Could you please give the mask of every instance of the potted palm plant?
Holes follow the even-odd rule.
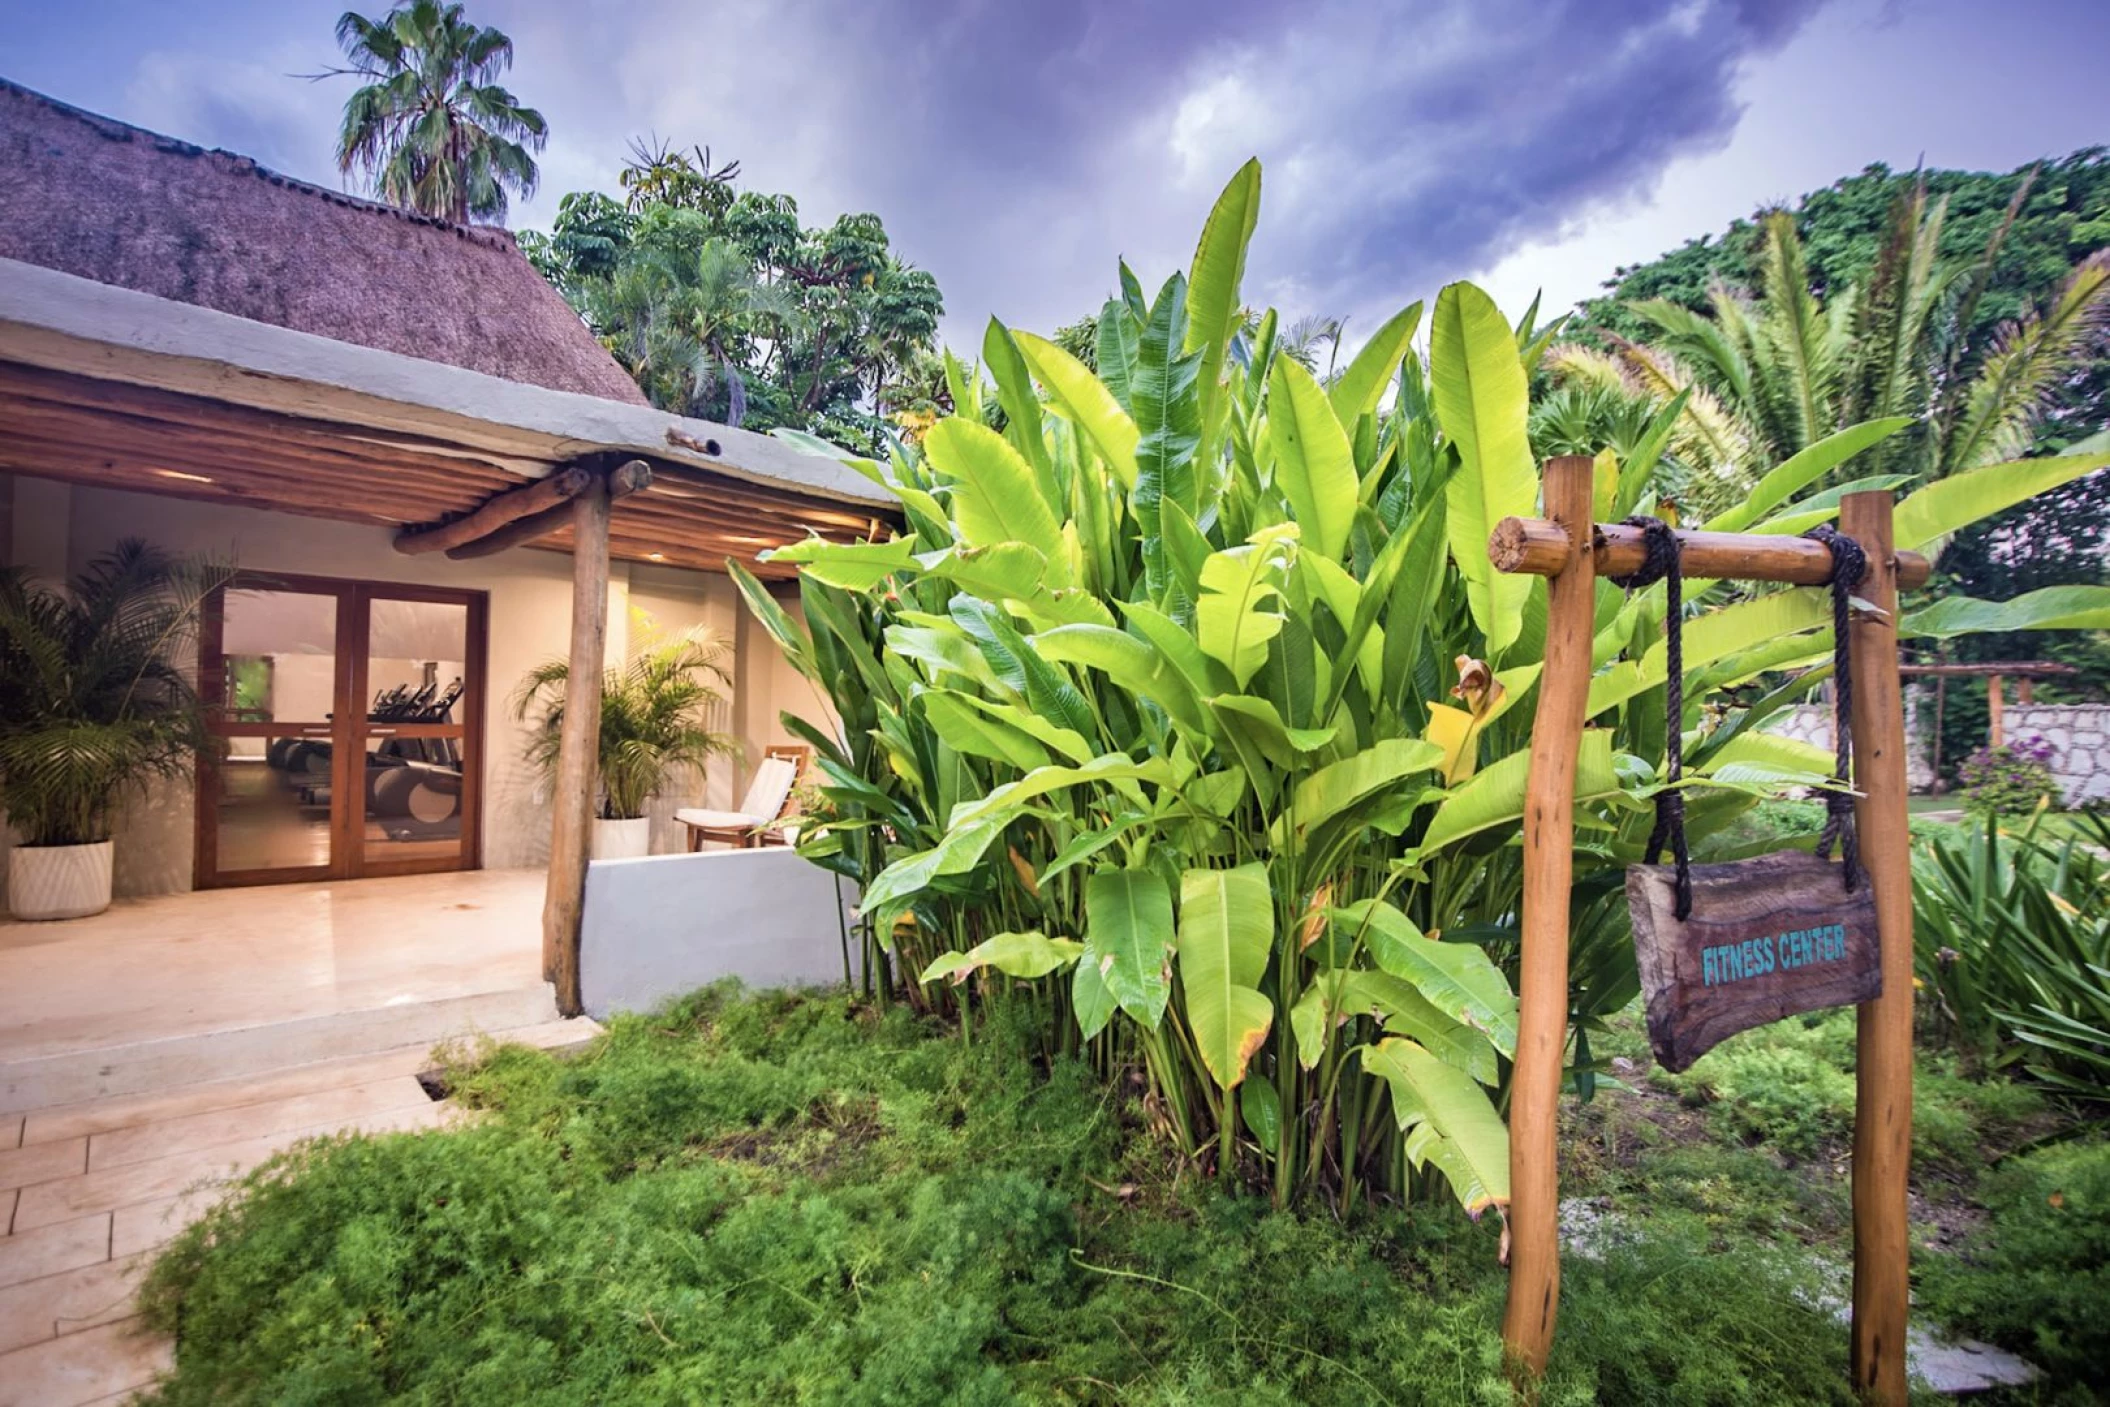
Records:
[[[15,918],[30,920],[76,918],[103,911],[111,900],[114,824],[125,800],[156,778],[185,776],[209,739],[203,707],[188,675],[197,624],[207,595],[230,578],[231,569],[211,562],[177,560],[138,540],[126,540],[90,565],[70,587],[33,581],[19,569],[0,570],[0,808],[20,836],[9,857],[8,907]]]
[[[701,627],[647,645],[619,666],[604,672],[597,758],[600,804],[590,846],[594,859],[631,858],[651,853],[647,804],[674,777],[701,770],[711,757],[735,753],[738,740],[708,727],[708,711],[724,699],[720,688],[731,681],[722,661],[727,649],[723,640]],[[555,777],[569,663],[554,659],[528,672],[513,698],[515,718],[532,726],[527,758],[546,777]]]

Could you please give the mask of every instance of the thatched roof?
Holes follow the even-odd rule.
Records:
[[[642,394],[501,229],[454,225],[278,175],[237,154],[205,149],[77,109],[0,78],[0,257],[328,338],[451,365],[518,382],[642,405]]]

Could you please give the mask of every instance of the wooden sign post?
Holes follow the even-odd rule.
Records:
[[[1855,612],[1849,631],[1853,694],[1850,720],[1862,878],[1858,900],[1833,888],[1837,903],[1801,918],[1794,895],[1809,893],[1808,875],[1766,894],[1764,872],[1726,878],[1706,921],[1676,921],[1665,908],[1657,937],[1675,934],[1679,946],[1656,949],[1665,962],[1689,965],[1657,975],[1696,994],[1666,1027],[1686,1060],[1728,1033],[1793,1010],[1858,1000],[1857,1097],[1852,1190],[1854,1233],[1852,1377],[1866,1401],[1905,1404],[1913,950],[1903,717],[1896,630],[1897,592],[1924,584],[1931,569],[1923,557],[1894,552],[1889,492],[1849,494],[1841,502],[1839,531],[1862,545],[1868,568],[1853,594],[1876,610]],[[1513,1364],[1528,1382],[1546,1369],[1557,1314],[1559,1271],[1556,1117],[1567,1041],[1569,900],[1572,875],[1574,784],[1591,674],[1597,576],[1631,576],[1645,559],[1640,529],[1593,523],[1593,461],[1584,455],[1549,460],[1543,486],[1544,520],[1504,520],[1492,536],[1489,556],[1499,570],[1549,578],[1546,647],[1531,747],[1525,822],[1519,1033],[1511,1096],[1510,1286],[1503,1333]],[[1786,535],[1679,533],[1685,571],[1693,576],[1822,586],[1832,580],[1832,555],[1824,543]],[[1646,872],[1642,876],[1644,925],[1656,923]],[[1851,948],[1873,943],[1875,963],[1857,960]],[[1788,869],[1828,862],[1775,857]],[[1693,868],[1695,892],[1717,876]]]

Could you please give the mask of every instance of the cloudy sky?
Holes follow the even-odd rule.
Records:
[[[1150,284],[1185,264],[1209,201],[1247,155],[1265,165],[1263,208],[1247,283],[1248,301],[1350,316],[1352,333],[1455,277],[1477,278],[1514,312],[1541,286],[1555,308],[1590,294],[1610,271],[1873,162],[2001,169],[2110,139],[2110,0],[1211,0],[469,0],[470,16],[509,31],[519,52],[512,87],[551,121],[541,194],[514,210],[515,226],[546,224],[561,192],[613,185],[630,139],[643,133],[741,160],[744,185],[794,194],[809,225],[851,209],[882,214],[900,254],[937,274],[948,300],[947,336],[971,347],[989,314],[1044,329],[1098,306],[1123,255]],[[336,57],[331,33],[343,0],[0,0],[0,74],[70,102],[334,185],[333,129],[349,80],[304,81]]]

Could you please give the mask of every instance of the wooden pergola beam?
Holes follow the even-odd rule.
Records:
[[[574,464],[537,481],[491,496],[470,512],[451,521],[406,529],[394,538],[395,549],[410,556],[457,549],[486,538],[509,525],[563,507],[587,487],[593,476],[591,470]]]
[[[1906,676],[1956,677],[1980,677],[1990,675],[2011,676],[2025,679],[2069,676],[2082,673],[2077,667],[2049,661],[1992,661],[1971,663],[1902,664],[1899,672]]]
[[[472,560],[540,541],[572,525],[576,520],[571,506],[585,483],[602,478],[591,469],[576,466],[565,472],[581,475],[581,488],[572,488],[554,503],[498,522],[492,529],[445,548],[449,560]],[[611,503],[639,492],[651,484],[651,467],[640,460],[630,460],[607,474],[605,481],[606,494]]]

